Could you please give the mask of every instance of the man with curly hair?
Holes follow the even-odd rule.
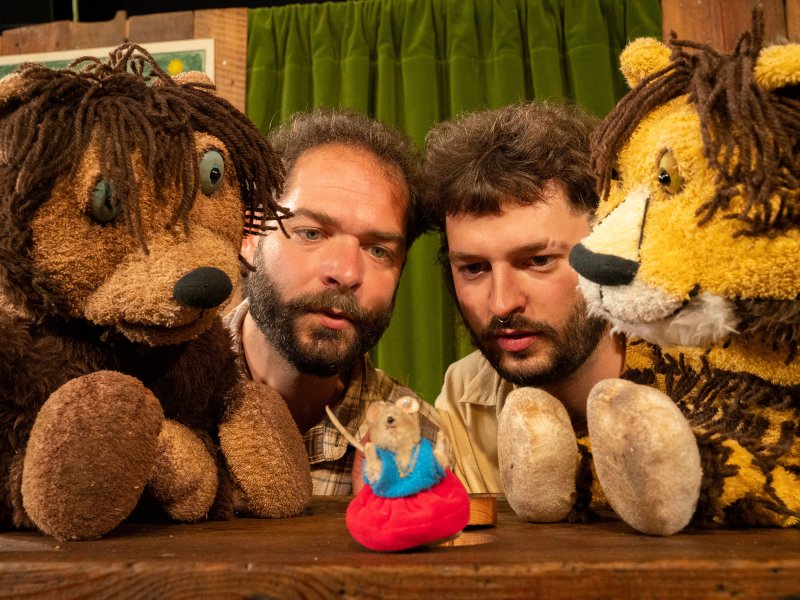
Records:
[[[477,351],[449,366],[436,407],[445,422],[456,453],[456,471],[470,492],[502,492],[498,458],[498,419],[508,394],[517,387],[530,386],[544,389],[563,403],[578,437],[586,434],[586,401],[589,390],[599,380],[620,375],[624,356],[624,342],[609,335],[607,322],[587,315],[585,303],[577,287],[578,276],[567,261],[571,248],[590,232],[591,219],[598,202],[589,159],[589,139],[595,121],[573,106],[536,102],[464,115],[453,121],[439,124],[427,135],[424,173],[427,209],[444,235],[440,256],[446,278]]]

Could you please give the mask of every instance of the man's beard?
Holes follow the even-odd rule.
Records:
[[[585,363],[600,342],[608,325],[603,319],[587,316],[585,300],[579,298],[566,318],[561,329],[556,329],[546,323],[527,319],[521,314],[512,315],[509,321],[502,323],[495,316],[479,335],[464,321],[471,335],[473,343],[482,353],[502,378],[514,384],[522,386],[541,387],[566,380]],[[550,349],[537,365],[525,365],[525,361],[536,351],[537,342],[532,348],[513,353],[497,348],[495,333],[505,329],[514,329],[534,333],[550,341]]]
[[[394,300],[375,311],[367,312],[360,306],[352,293],[330,288],[317,293],[303,295],[288,301],[283,299],[274,281],[256,259],[256,271],[250,273],[245,281],[244,292],[249,300],[249,311],[254,321],[271,345],[300,373],[322,377],[337,375],[350,369],[360,357],[374,346],[388,326],[391,318]],[[319,325],[310,329],[309,340],[301,339],[298,322],[301,317],[317,310],[333,310],[351,322],[353,328],[333,329]]]

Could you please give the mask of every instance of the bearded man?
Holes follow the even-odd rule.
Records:
[[[477,350],[449,367],[440,396],[435,405],[444,421],[456,455],[456,472],[471,493],[502,492],[498,458],[498,420],[508,394],[518,386],[540,387],[558,399],[566,409],[577,436],[586,435],[586,399],[591,388],[598,380],[619,376],[624,362],[624,340],[609,335],[606,322],[589,316],[577,286],[578,276],[567,261],[571,248],[590,232],[591,220],[598,201],[589,160],[589,138],[595,121],[573,106],[536,102],[464,115],[454,121],[440,123],[427,135],[424,176],[427,210],[444,234],[440,258],[462,317]]]
[[[414,393],[371,365],[367,354],[389,325],[399,280],[411,244],[425,228],[418,211],[418,163],[412,142],[406,136],[356,112],[321,109],[308,113],[298,113],[271,134],[270,141],[282,159],[288,177],[279,202],[293,214],[282,222],[284,230],[255,231],[244,239],[242,249],[244,301],[230,314],[227,321],[244,374],[277,390],[284,399],[306,443],[315,495],[356,493],[363,483],[355,451],[327,418],[324,407],[330,407],[340,422],[359,440],[367,435],[366,405],[377,400],[394,401]],[[441,423],[430,403],[420,402],[421,434],[435,442]]]

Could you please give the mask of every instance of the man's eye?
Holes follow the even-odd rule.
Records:
[[[487,266],[483,263],[471,263],[458,267],[459,272],[465,275],[470,276],[475,276],[480,274],[487,270]]]
[[[319,230],[313,229],[300,229],[295,232],[299,235],[298,236],[305,240],[310,241],[318,241],[322,238],[322,234]]]
[[[372,246],[369,248],[369,252],[374,258],[381,259],[386,259],[391,257],[389,250],[381,246]]]
[[[531,266],[537,269],[544,269],[550,267],[554,263],[556,259],[554,256],[545,255],[543,256],[536,256],[531,258],[530,261]]]

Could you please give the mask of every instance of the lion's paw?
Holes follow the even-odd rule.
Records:
[[[498,426],[498,456],[502,486],[509,504],[518,515],[532,522],[554,522],[566,518],[572,509],[576,498],[576,475],[579,457],[576,438],[568,414],[561,402],[543,390],[532,388],[520,388],[509,394],[500,416]]]
[[[610,505],[621,518],[640,532],[655,535],[670,535],[684,528],[692,517],[698,500],[702,473],[697,443],[691,428],[674,402],[658,390],[619,379],[608,379],[596,384],[590,394],[587,406],[587,417],[595,467],[600,482]]]

